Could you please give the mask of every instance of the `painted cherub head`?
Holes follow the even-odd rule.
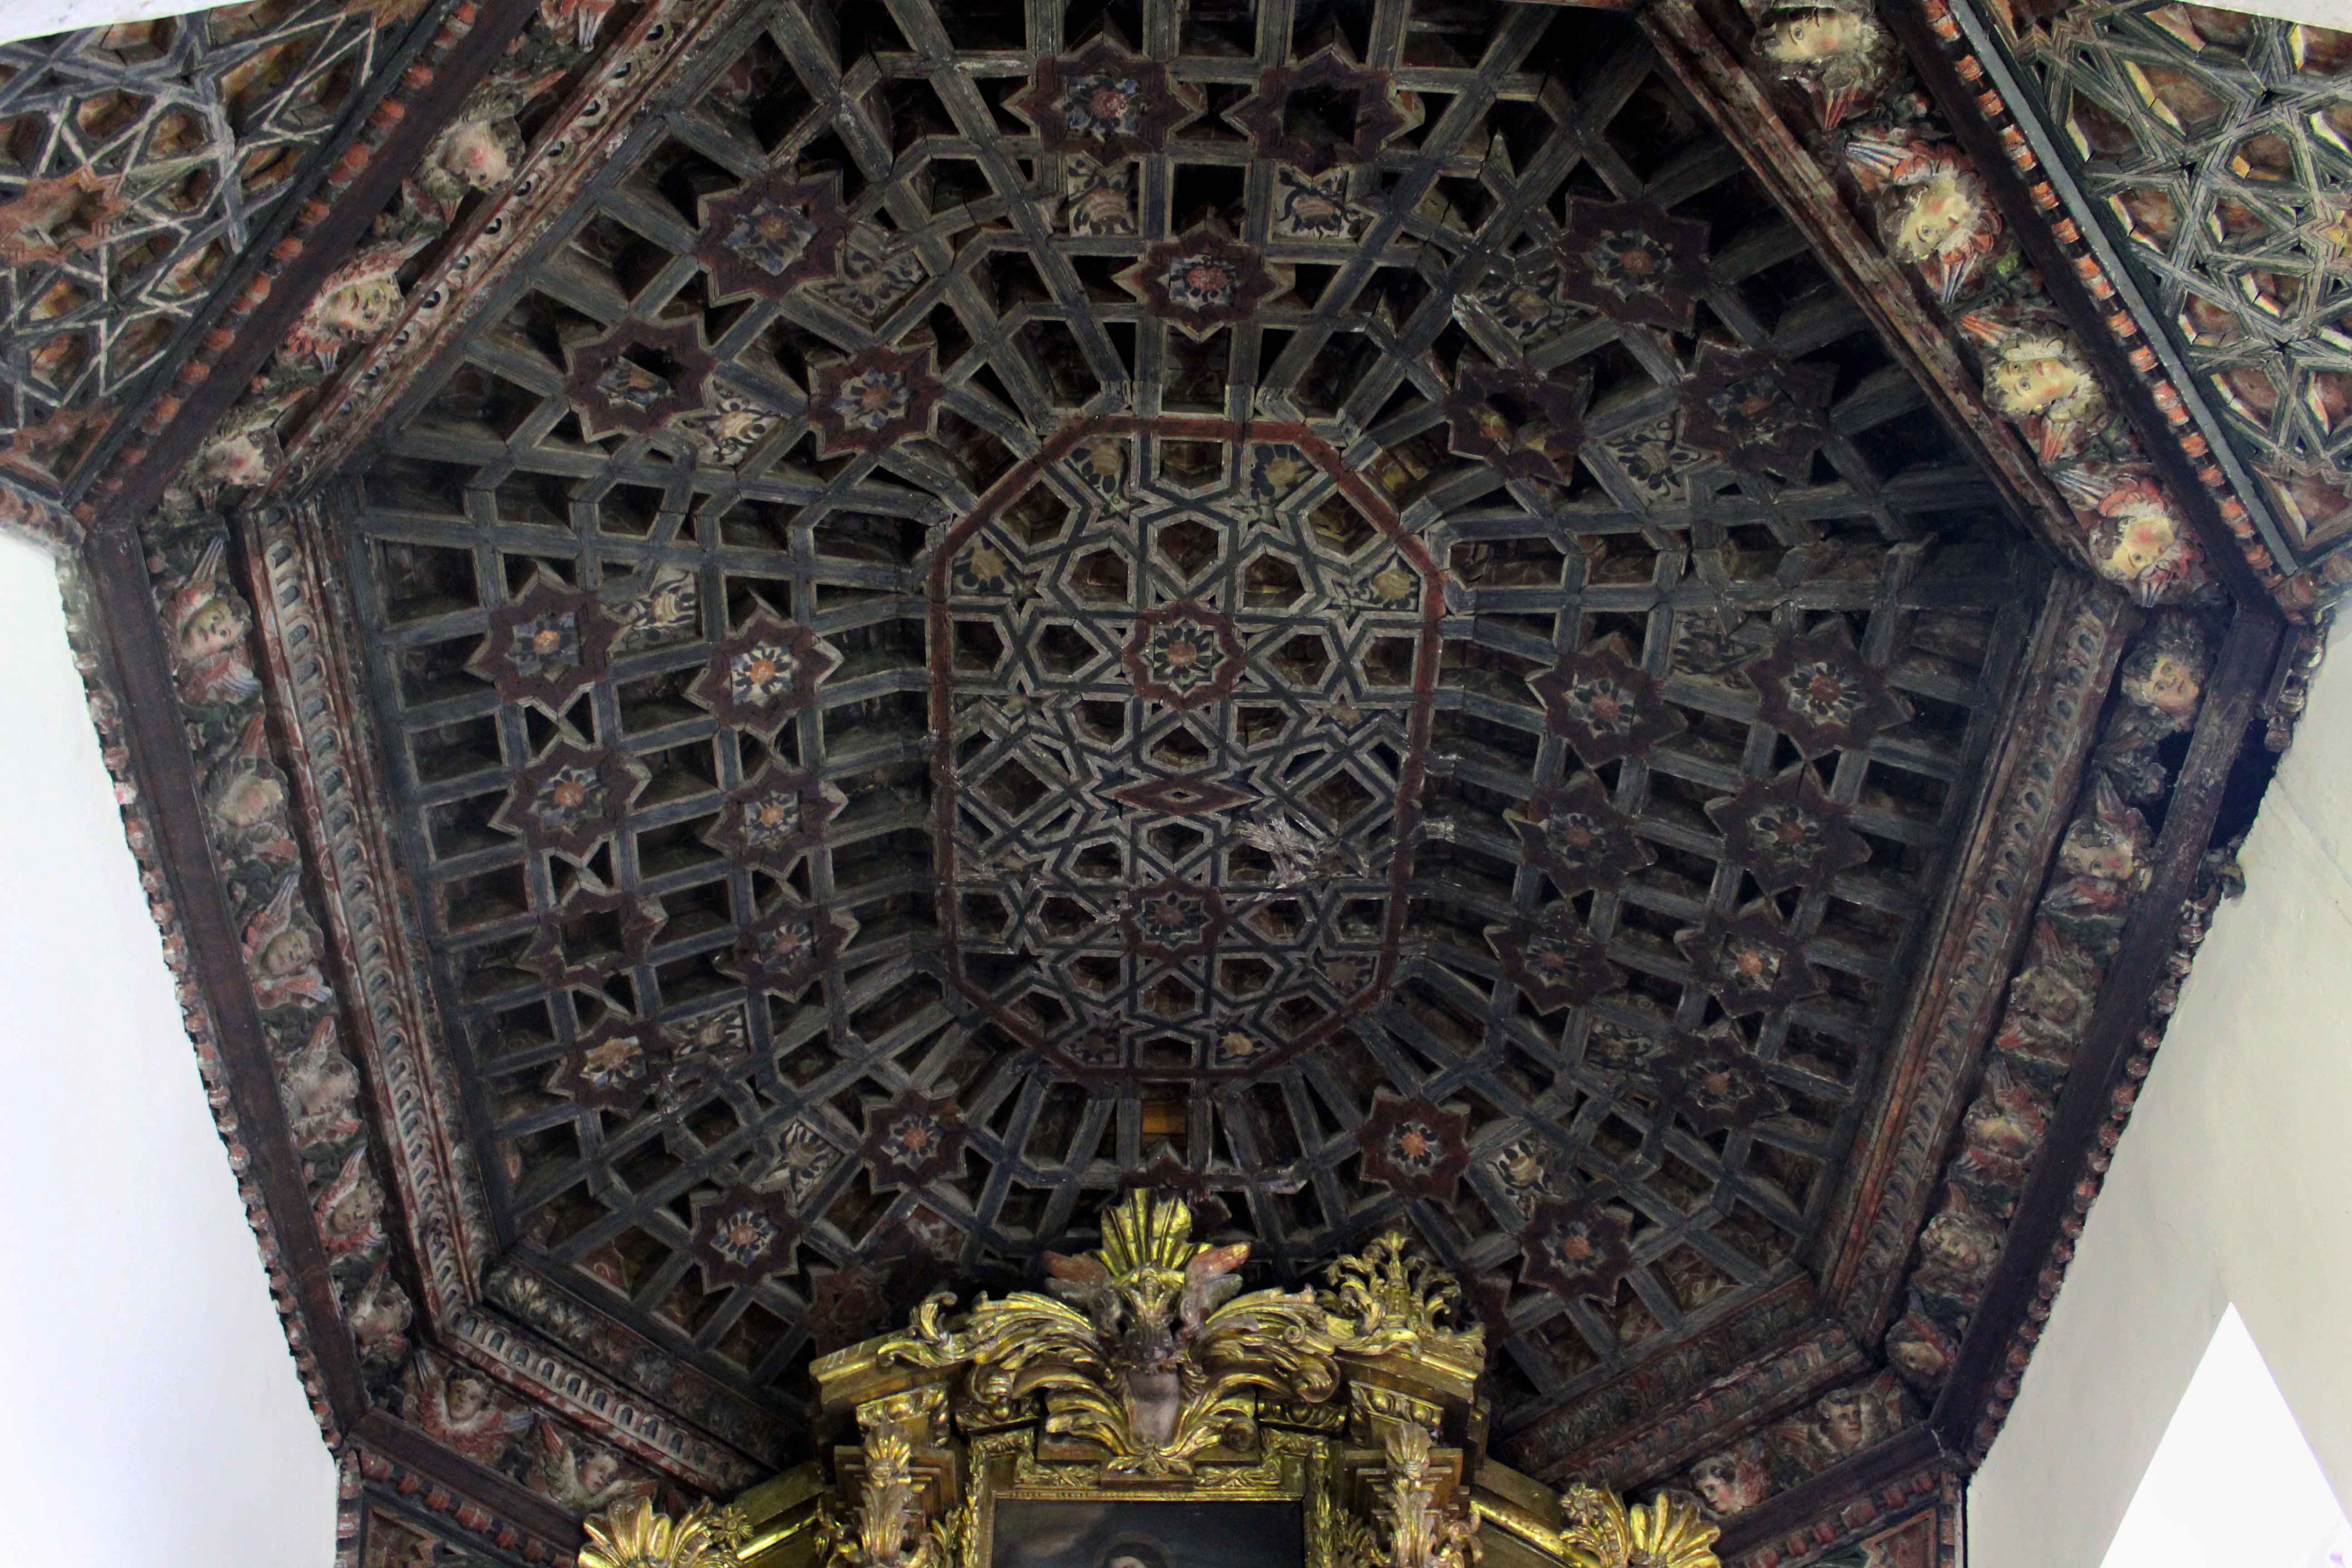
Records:
[[[2188,616],[2176,612],[2160,613],[2147,634],[2124,664],[2121,685],[2127,700],[2163,718],[2174,731],[2184,730],[2193,723],[2210,669],[2211,657],[2203,636]]]
[[[2083,419],[2104,403],[2103,394],[2078,350],[2062,334],[2020,331],[2002,339],[1995,347],[1986,374],[1987,397],[1996,410],[2011,418],[2037,417]]]
[[[1770,5],[1763,10],[1754,42],[1758,53],[1778,78],[1799,85],[1809,98],[1824,129],[1830,129],[1877,95],[1891,76],[1892,42],[1866,6],[1832,0],[1798,0],[1792,4]]]

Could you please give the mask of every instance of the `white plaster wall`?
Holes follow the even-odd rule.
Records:
[[[1969,1518],[1973,1568],[2098,1568],[2127,1503],[2226,1306],[2234,1301],[2340,1500],[2352,1496],[2352,669],[2342,649],[2318,678],[2310,706],[2242,856],[2250,891],[2218,911],[2005,1427],[1970,1489]]]
[[[333,1559],[336,1469],[308,1409],[196,1068],[68,649],[53,564],[33,546],[0,537],[0,1560],[64,1568],[327,1568]]]

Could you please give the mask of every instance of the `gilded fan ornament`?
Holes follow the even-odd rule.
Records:
[[[584,1523],[588,1541],[577,1556],[578,1568],[736,1568],[740,1523],[730,1510],[701,1503],[677,1521],[655,1511],[642,1497],[605,1514],[593,1516]]]
[[[1044,1394],[1050,1436],[1090,1439],[1109,1452],[1111,1473],[1154,1475],[1189,1474],[1200,1454],[1222,1442],[1237,1448],[1251,1441],[1258,1390],[1306,1405],[1326,1401],[1339,1385],[1332,1333],[1312,1294],[1262,1290],[1237,1295],[1247,1244],[1213,1247],[1192,1242],[1191,1209],[1179,1199],[1137,1191],[1106,1214],[1101,1251],[1076,1257],[1048,1254],[1051,1296],[1021,1291],[993,1302],[983,1296],[957,1325],[945,1318],[953,1298],[936,1295],[918,1308],[910,1331],[878,1347],[876,1362],[934,1368],[965,1365],[971,1394],[984,1406],[1003,1409]]]

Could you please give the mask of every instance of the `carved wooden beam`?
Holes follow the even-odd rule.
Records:
[[[2060,228],[2074,233],[2076,225],[2037,204],[2019,169],[2023,132],[2011,129],[2021,146],[2012,151],[1993,114],[2005,121],[2011,113],[1999,94],[1965,82],[1918,0],[1891,0],[1879,13],[1904,47],[2050,294],[2105,375],[2105,382],[2207,547],[2224,581],[2242,600],[2269,605],[2278,588],[2257,574],[2238,535],[2225,521],[2216,490],[2182,447],[2181,433],[2158,406],[2155,392],[2110,324],[2122,307],[2110,284],[2105,303],[2094,297],[2082,264],[2060,239]],[[2178,407],[2180,393],[2167,384]],[[2037,167],[2030,155],[2023,166]]]
[[[2000,487],[2012,508],[2064,559],[2079,559],[2078,531],[2065,500],[2011,426],[1987,405],[1946,328],[1917,302],[1911,282],[1864,229],[1768,94],[1739,67],[1737,55],[1690,0],[1656,0],[1641,14],[1641,24],[1664,66],[1699,104],[1809,242],[1822,261],[1915,375],[1945,421]]]
[[[150,407],[140,427],[146,439],[120,451],[110,474],[76,512],[95,531],[135,529],[278,347],[319,289],[352,252],[441,130],[535,13],[537,0],[467,0],[450,11],[440,32],[404,73],[396,90],[377,106],[360,135],[327,176],[324,194],[303,203],[293,224],[180,370],[176,387]]]
[[[2037,1161],[1930,1422],[1947,1448],[1979,1458],[2014,1393],[2025,1352],[2011,1349],[2064,1223],[2088,1207],[2089,1196],[2076,1197],[2080,1156],[2092,1148],[2148,1012],[2149,1002],[2176,944],[2182,913],[2210,842],[2227,778],[2245,742],[2284,629],[2280,617],[2258,604],[2241,612],[2222,647],[2151,858],[2152,876],[2136,905],[2102,987],[2088,1032],[2058,1100],[2042,1157]]]
[[[369,1409],[356,1350],[341,1321],[313,1207],[294,1144],[252,984],[243,967],[239,927],[214,865],[201,814],[201,794],[142,547],[134,529],[116,528],[92,533],[85,552],[98,621],[101,678],[118,693],[128,742],[128,763],[156,835],[155,856],[171,885],[171,900],[196,993],[216,1033],[247,1174],[262,1194],[309,1343],[296,1348],[314,1357],[330,1410],[319,1412],[322,1424],[349,1430]]]

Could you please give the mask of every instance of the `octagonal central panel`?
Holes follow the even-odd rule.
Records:
[[[1004,1030],[1081,1078],[1246,1078],[1332,1035],[1357,1002],[1376,995],[1393,970],[1444,605],[1440,569],[1375,489],[1303,425],[1190,418],[1075,420],[1000,482],[948,537],[933,565],[932,702],[941,842],[949,844],[956,984]]]

